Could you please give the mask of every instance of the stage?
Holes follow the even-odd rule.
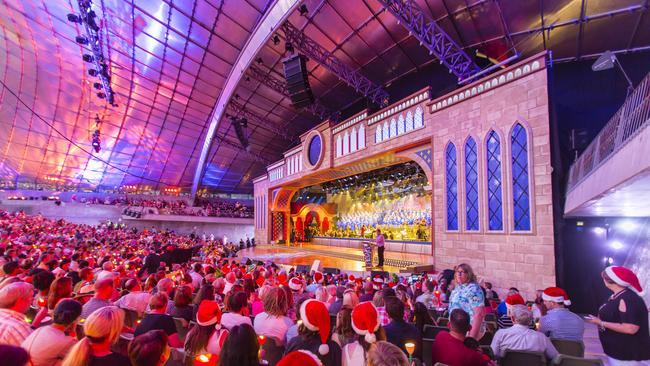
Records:
[[[363,259],[363,252],[359,249],[336,247],[307,243],[298,243],[291,246],[281,245],[264,245],[245,249],[238,252],[238,258],[246,257],[257,260],[273,262],[279,264],[294,266],[301,264],[311,265],[316,259],[320,260],[322,267],[330,267],[337,268],[344,272],[353,272],[358,273],[366,271]],[[413,265],[433,265],[433,257],[429,255],[385,251],[385,263],[383,270],[393,273],[398,273]],[[374,257],[376,262],[376,251]]]

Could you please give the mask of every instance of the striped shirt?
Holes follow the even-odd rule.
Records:
[[[32,330],[29,324],[25,322],[25,315],[9,309],[0,309],[0,344],[5,344],[9,345],[20,346],[25,339],[31,334]]]
[[[551,338],[567,340],[582,341],[584,332],[584,321],[581,317],[565,308],[558,308],[547,311],[547,314],[540,319],[540,326],[539,331]]]

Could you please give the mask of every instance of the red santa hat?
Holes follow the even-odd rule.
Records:
[[[316,283],[320,283],[319,284],[323,282],[324,278],[323,274],[319,271],[315,271],[313,275],[313,278]]]
[[[566,292],[562,288],[556,287],[549,287],[544,290],[542,294],[542,300],[558,303],[562,303],[567,306],[572,305]]]
[[[220,327],[220,322],[222,314],[220,310],[219,305],[216,301],[207,300],[203,300],[200,304],[196,316],[197,320],[197,324],[203,326],[209,326],[215,324],[217,329],[221,328]]]
[[[231,284],[234,284],[236,281],[236,276],[234,272],[229,272],[225,277],[226,281]]]
[[[322,355],[326,355],[329,351],[329,347],[327,344],[330,332],[330,316],[327,308],[324,303],[314,299],[309,299],[302,303],[300,310],[301,320],[307,329],[318,332],[322,343],[319,347],[318,352]]]
[[[372,302],[369,301],[358,304],[353,310],[351,314],[351,323],[352,327],[357,334],[362,335],[367,343],[375,343],[377,340],[374,333],[377,331],[380,325],[379,314]]]
[[[277,281],[278,281],[280,285],[286,286],[288,285],[287,281],[287,277],[286,274],[282,273],[277,276]]]
[[[287,354],[275,365],[279,366],[322,366],[322,364],[318,357],[311,352],[306,350],[297,350],[299,351],[294,351]]]
[[[375,277],[374,275],[373,281],[372,279],[374,289],[377,290],[381,289],[381,288],[384,283],[384,279],[382,276],[378,275],[376,275]]]
[[[290,279],[289,284],[289,288],[294,291],[298,291],[302,288],[303,284],[301,279],[298,277],[294,277]]]
[[[517,293],[511,295],[507,297],[505,301],[506,305],[506,308],[510,309],[509,308],[514,305],[525,305],[525,301],[523,297],[519,294]]]
[[[350,274],[348,278],[348,279],[350,282],[354,282],[356,278],[355,277],[353,274]]]
[[[643,296],[644,292],[640,284],[638,277],[629,269],[625,267],[619,266],[610,266],[605,269],[605,271],[608,277],[617,284],[621,286],[626,287],[631,289],[641,296]]]

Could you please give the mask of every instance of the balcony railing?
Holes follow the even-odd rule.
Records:
[[[614,115],[576,161],[572,165],[569,172],[568,187],[567,191],[569,192],[622,147],[633,137],[647,126],[650,121],[650,74],[649,72],[638,86],[625,101],[622,106]]]

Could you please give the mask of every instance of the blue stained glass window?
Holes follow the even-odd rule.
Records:
[[[531,229],[530,199],[529,188],[528,143],[527,130],[520,124],[516,124],[511,135],[512,155],[513,203],[514,227],[514,231],[527,231]]]
[[[465,173],[466,207],[466,230],[479,230],[479,213],[478,190],[478,159],[477,146],[475,140],[470,137],[465,144]]]
[[[491,131],[488,136],[486,143],[487,173],[487,187],[488,209],[488,224],[489,230],[503,230],[502,195],[502,178],[501,167],[500,140],[499,136],[495,131]]]
[[[316,165],[318,162],[320,157],[321,151],[321,139],[319,135],[314,135],[311,140],[309,145],[308,156],[309,163],[312,165]]]
[[[445,156],[446,168],[446,187],[447,209],[447,230],[458,230],[458,210],[457,187],[457,167],[456,148],[451,142],[447,147]]]

